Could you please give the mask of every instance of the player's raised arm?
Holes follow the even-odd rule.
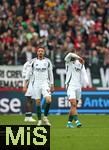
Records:
[[[72,52],[68,53],[65,57],[65,61],[68,62],[70,62],[72,58],[77,59],[81,59],[81,57],[74,53],[70,53]]]

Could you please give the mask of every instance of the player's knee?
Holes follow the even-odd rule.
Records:
[[[30,96],[27,96],[26,99],[26,103],[32,103],[33,102]]]
[[[46,99],[46,103],[51,103],[51,97],[49,96],[44,99]]]
[[[31,97],[26,97],[25,106],[28,108],[32,107],[33,103],[33,99],[32,101]]]
[[[39,106],[40,104],[40,100],[38,100],[40,99],[36,100],[36,105]]]
[[[77,107],[77,105],[76,101],[72,102],[71,103],[71,107],[74,107],[72,108]]]

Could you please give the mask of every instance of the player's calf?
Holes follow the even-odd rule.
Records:
[[[25,108],[26,110],[25,117],[24,121],[27,122],[32,122],[36,121],[36,120],[32,118],[32,112],[33,100],[32,101],[31,97],[26,97],[26,101]]]

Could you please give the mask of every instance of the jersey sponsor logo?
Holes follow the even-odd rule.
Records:
[[[75,64],[75,69],[78,73],[81,69],[81,66],[83,65],[80,64]]]
[[[78,72],[82,69],[75,67],[75,70]]]
[[[35,68],[35,71],[43,72],[46,71],[46,68]]]

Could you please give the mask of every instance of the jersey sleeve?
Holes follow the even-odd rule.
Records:
[[[48,69],[48,74],[50,82],[50,84],[54,84],[53,69],[53,67],[51,61],[49,59],[48,66],[49,64]]]
[[[25,63],[22,70],[22,76],[24,80],[26,74]]]
[[[65,56],[65,60],[64,58],[65,62],[67,62],[67,63],[71,61],[72,58],[75,58],[80,59],[80,58],[77,54],[73,53],[69,53]]]
[[[29,62],[27,62],[23,65],[22,74],[23,79],[25,79],[27,71],[29,66]]]
[[[28,69],[26,71],[25,80],[29,80],[32,75],[33,70],[32,65],[32,64],[33,63],[29,64]]]
[[[83,83],[85,83],[86,86],[90,85],[89,84],[89,82],[86,70],[84,64],[81,71],[81,79]]]

